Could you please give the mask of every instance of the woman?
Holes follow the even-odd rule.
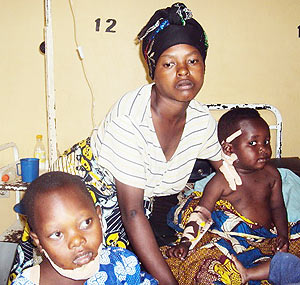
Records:
[[[149,74],[155,83],[146,85],[124,95],[112,108],[97,130],[93,132],[91,139],[92,151],[99,166],[104,167],[114,178],[119,206],[123,224],[131,246],[148,272],[158,279],[160,284],[177,284],[172,275],[160,252],[150,225],[145,213],[144,204],[152,205],[152,197],[176,194],[182,190],[187,182],[195,162],[196,158],[209,159],[216,170],[220,165],[221,151],[217,138],[216,123],[207,109],[194,99],[202,87],[204,78],[206,53],[208,48],[205,33],[199,23],[192,18],[191,11],[186,8],[184,4],[177,3],[170,7],[157,11],[138,35],[142,43],[142,51],[149,68]]]
[[[154,197],[174,197],[185,187],[197,158],[210,160],[214,168],[218,169],[221,164],[221,150],[217,138],[216,123],[205,106],[194,100],[203,85],[205,69],[205,60],[208,46],[205,33],[200,24],[192,18],[192,12],[183,4],[177,3],[170,7],[156,11],[137,37],[142,41],[142,50],[149,69],[149,74],[154,82],[126,94],[114,105],[98,128],[94,130],[91,137],[77,144],[60,157],[52,169],[64,171],[80,175],[92,192],[95,203],[101,205],[105,237],[104,241],[107,245],[124,247],[128,246],[128,241],[147,271],[151,274],[162,284],[173,284],[177,283],[161,254],[148,219],[151,215]],[[13,272],[18,272],[22,266],[14,266]],[[30,265],[24,257],[20,263]],[[161,217],[162,221],[166,224],[166,217]],[[19,248],[28,244],[23,243]]]

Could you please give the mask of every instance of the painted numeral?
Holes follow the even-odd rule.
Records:
[[[108,19],[105,21],[107,24],[105,28],[105,32],[111,33],[115,33],[117,31],[114,29],[117,23],[118,22],[114,19]],[[101,22],[101,19],[99,18],[98,17],[95,21],[96,25],[95,29],[97,33],[98,32],[100,31]]]

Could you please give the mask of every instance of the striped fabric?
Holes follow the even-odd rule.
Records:
[[[101,124],[98,129],[94,130],[92,134],[91,141],[92,152],[96,157],[98,164],[107,169],[118,180],[125,184],[143,189],[145,197],[162,196],[175,194],[182,190],[187,182],[195,162],[196,158],[208,159],[216,161],[220,159],[220,147],[217,138],[217,133],[216,122],[210,114],[207,108],[195,100],[191,101],[187,110],[187,116],[185,128],[181,139],[177,149],[171,159],[167,161],[161,148],[153,125],[150,107],[150,99],[151,89],[153,84],[149,84],[126,94],[114,105]]]

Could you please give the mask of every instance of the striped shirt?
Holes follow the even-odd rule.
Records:
[[[153,124],[150,106],[151,89],[153,84],[149,84],[126,94],[114,105],[100,125],[98,129],[94,130],[91,137],[91,147],[98,163],[109,171],[116,179],[125,184],[144,189],[144,197],[163,196],[179,193],[182,190],[187,182],[193,168],[196,158],[208,159],[215,161],[220,160],[220,146],[217,139],[217,126],[216,122],[209,112],[207,108],[195,100],[191,101],[187,109],[185,128],[178,146],[171,159],[167,161],[158,140]]]

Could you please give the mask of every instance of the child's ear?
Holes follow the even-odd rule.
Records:
[[[102,226],[102,212],[100,206],[98,206],[100,205],[96,206],[96,212],[100,220]]]
[[[233,148],[231,143],[226,142],[222,142],[221,147],[222,145],[222,149],[224,154],[229,156],[233,153],[233,149],[231,148]]]
[[[37,234],[31,231],[30,234],[30,236],[36,245],[40,252],[42,252],[42,248],[43,249],[41,245],[38,237]]]

